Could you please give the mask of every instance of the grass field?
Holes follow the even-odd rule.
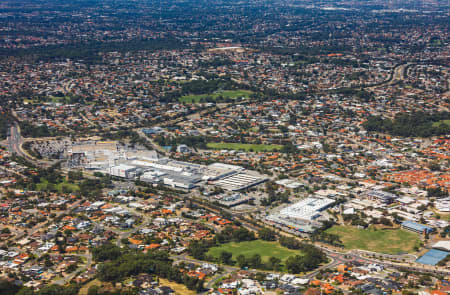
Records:
[[[211,149],[219,149],[238,150],[249,151],[251,150],[256,152],[269,151],[276,151],[280,150],[284,146],[280,145],[274,145],[256,144],[252,144],[230,143],[209,143],[208,142],[207,147]]]
[[[438,127],[441,123],[445,123],[446,125],[450,125],[450,120],[440,120],[442,121],[434,122],[432,126],[434,127]]]
[[[213,98],[215,101],[219,96],[226,98],[235,99],[243,97],[248,98],[252,93],[252,91],[244,90],[228,90],[224,91],[217,92],[210,94],[192,95],[188,95],[180,97],[179,100],[181,102],[192,103],[196,103],[200,102],[201,99],[209,96]]]
[[[95,279],[91,281],[83,286],[79,291],[78,295],[87,295],[88,293],[89,287],[93,286],[97,286],[101,288],[102,291],[107,291],[111,292],[116,291],[113,287],[111,283],[103,283],[99,280],[97,279]]]
[[[177,295],[192,295],[197,294],[196,292],[188,289],[185,285],[179,284],[175,282],[172,282],[166,279],[160,278],[159,279],[160,285],[163,286],[167,286],[173,289]]]
[[[57,184],[54,184],[54,190],[56,190],[61,193],[64,193],[64,187],[66,191],[70,191],[72,192],[79,191],[79,186],[75,184],[69,183],[65,180],[63,180],[65,181]],[[49,185],[51,186],[53,184],[49,184],[49,183],[46,178],[41,178],[41,182],[36,184],[36,190],[41,191],[46,191]]]
[[[50,96],[44,101],[55,103],[65,103],[71,100],[69,96],[59,97]],[[39,103],[40,103],[40,101],[26,98],[25,97],[24,102],[32,104]]]
[[[355,227],[345,226],[335,226],[327,230],[327,232],[338,235],[343,243],[346,249],[358,249],[391,254],[396,254],[400,252],[413,252],[414,246],[419,245],[420,241],[419,235],[417,234],[400,229],[390,230],[359,229]]]
[[[233,254],[232,259],[236,261],[236,257],[242,254],[243,255],[248,258],[255,254],[259,254],[263,262],[267,262],[271,256],[277,257],[283,262],[289,257],[295,255],[301,255],[302,253],[297,250],[291,250],[281,246],[278,242],[271,242],[259,240],[255,240],[253,241],[244,242],[236,243],[234,242],[223,244],[218,247],[214,247],[209,249],[208,254],[214,257],[219,257],[222,251],[226,251]]]

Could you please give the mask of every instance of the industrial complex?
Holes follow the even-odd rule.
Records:
[[[228,191],[239,191],[259,184],[269,179],[253,171],[249,171],[239,166],[231,165],[220,163],[215,163],[208,165],[202,165],[186,162],[174,160],[166,157],[162,157],[155,151],[141,150],[129,147],[116,142],[85,141],[74,143],[67,148],[67,155],[69,159],[69,166],[73,168],[77,167],[96,172],[99,172],[122,178],[138,180],[154,184],[163,184],[174,188],[183,189],[191,189],[200,185],[214,185]]]
[[[322,224],[319,222],[326,219],[322,211],[328,208],[336,202],[332,199],[324,197],[309,197],[280,210],[275,213],[271,214],[266,217],[266,221],[275,225],[287,227],[302,232],[311,232]]]

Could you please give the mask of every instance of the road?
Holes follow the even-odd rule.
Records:
[[[411,65],[410,63],[406,64],[400,64],[395,66],[392,73],[389,78],[385,81],[381,83],[370,86],[365,87],[366,90],[371,90],[382,86],[386,86],[393,85],[405,79],[406,71],[407,67]]]
[[[8,143],[8,149],[13,153],[18,155],[19,156],[26,158],[27,156],[23,151],[21,148],[22,142],[22,137],[20,134],[20,128],[16,122],[15,124],[10,127],[10,130],[9,135],[7,139]]]
[[[35,233],[37,232],[46,225],[47,221],[40,223],[35,225],[35,226],[25,233],[24,231],[20,236],[16,236],[15,239],[15,240],[19,240],[26,236],[31,236]],[[79,206],[81,202],[82,201],[78,200],[65,210],[57,213],[56,212],[54,220],[55,219],[63,214],[70,213],[71,211]]]
[[[16,121],[10,128],[8,137],[6,141],[7,148],[11,153],[21,157],[25,159],[34,165],[39,166],[48,167],[55,163],[55,161],[37,160],[30,155],[22,149],[22,144],[25,142],[20,132],[20,127]]]
[[[88,268],[91,267],[92,263],[92,255],[90,254],[78,254],[75,256],[79,256],[83,257],[87,259],[87,263],[77,268],[76,270],[69,274],[58,280],[53,282],[54,284],[63,285],[71,281],[77,274],[78,273],[82,272]]]
[[[87,263],[76,270],[70,274],[66,275],[65,277],[55,281],[55,284],[63,285],[70,281],[78,272],[83,271],[92,265],[92,258],[91,254],[79,254],[75,256],[82,256],[87,259]],[[28,237],[39,231],[46,226],[46,222],[42,222],[42,223],[35,225],[33,228],[26,232],[25,231],[14,237],[17,242],[26,236]],[[80,205],[81,201],[77,201],[65,210],[57,213],[55,217],[56,218],[63,214],[71,212],[72,210],[76,208]],[[16,247],[10,247],[9,249],[15,251],[19,253],[24,253],[23,249],[20,249]],[[35,251],[33,254],[37,254]]]
[[[147,141],[154,150],[157,151],[162,154],[165,155],[166,152],[163,148],[153,141],[153,139],[147,136],[142,130],[143,129],[136,129],[135,131],[137,132],[139,136],[147,140]]]
[[[324,251],[331,261],[331,262],[318,268],[312,272],[302,276],[302,278],[313,279],[321,270],[334,268],[338,265],[351,261],[356,261],[369,264],[375,263],[386,267],[398,269],[406,269],[418,272],[425,272],[446,275],[450,275],[450,270],[439,269],[434,267],[428,267],[416,264],[413,262],[392,262],[385,259],[392,259],[399,261],[401,261],[406,258],[410,258],[411,254],[403,255],[390,255],[387,257],[382,257],[383,260],[366,257],[377,253],[373,253],[366,251],[362,251],[352,250],[345,252],[335,250],[330,247],[315,243],[314,245]],[[239,220],[246,229],[256,232],[262,227],[260,225],[250,224],[238,214],[234,214],[231,210],[225,210],[233,215],[234,219]],[[216,276],[207,284],[206,288],[209,290],[215,282],[237,269],[232,267],[227,266],[226,273]],[[219,211],[206,205],[208,204],[201,203],[196,200],[191,198],[194,203],[213,212],[219,213]],[[185,256],[174,256],[174,258],[193,263],[202,263],[199,261],[189,259]],[[279,230],[277,230],[278,233],[284,235],[293,237],[298,239],[298,236]],[[259,272],[265,272],[258,270],[252,270]]]
[[[21,177],[25,178],[27,177],[23,174],[14,170],[1,166],[0,165],[0,170],[4,170],[2,171],[12,174],[14,174]]]
[[[208,293],[216,282],[227,276],[233,272],[240,270],[242,268],[225,265],[220,265],[224,270],[224,272],[214,275],[205,287],[205,291],[202,294]],[[310,279],[314,278],[321,270],[329,268],[333,268],[345,261],[341,259],[336,259],[332,258],[330,263],[322,266],[312,272],[306,274],[302,276],[300,276],[301,278]],[[178,255],[170,256],[178,263],[182,261],[188,263],[193,263],[198,264],[205,263],[202,261],[187,257],[187,253],[182,255]],[[255,273],[279,273],[275,271],[268,271],[256,269],[249,269],[248,271]],[[283,272],[279,274],[284,274]]]

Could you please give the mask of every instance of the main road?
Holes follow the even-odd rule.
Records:
[[[17,123],[15,123],[10,127],[9,134],[7,140],[8,144],[8,148],[10,152],[16,154],[25,158],[26,156],[24,152],[22,151],[21,146],[23,141],[21,136],[19,127]]]

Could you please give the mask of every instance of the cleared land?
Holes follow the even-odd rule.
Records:
[[[249,98],[252,93],[252,91],[244,90],[227,90],[225,91],[221,91],[210,94],[190,95],[183,96],[179,98],[180,103],[181,102],[192,103],[197,103],[206,98],[206,97],[210,97],[214,100],[218,100],[218,98],[222,97],[226,99],[235,99],[243,97],[248,98]]]
[[[98,286],[100,289],[101,290],[105,292],[107,291],[111,292],[118,291],[111,285],[113,284],[109,283],[101,282],[100,280],[96,279],[93,280],[83,286],[79,291],[78,295],[87,295],[88,293],[89,287],[94,286]]]
[[[168,279],[159,278],[160,285],[163,286],[167,286],[173,289],[174,290],[176,295],[192,295],[196,294],[196,292],[188,289],[185,285],[179,284],[178,283],[167,280]]]
[[[257,144],[253,144],[231,143],[209,143],[208,142],[207,147],[211,149],[223,149],[234,150],[253,151],[257,152],[268,151],[276,151],[280,150],[284,146],[280,145],[275,145]]]
[[[401,252],[413,252],[414,246],[420,245],[420,240],[419,235],[402,229],[388,229],[384,230],[380,229],[376,230],[372,229],[359,229],[355,227],[345,226],[334,226],[326,231],[329,233],[338,235],[343,243],[346,249],[358,249],[371,251],[390,254],[397,254]]]
[[[289,257],[295,255],[302,255],[302,252],[295,250],[291,250],[281,246],[278,242],[271,242],[259,240],[255,240],[251,241],[236,243],[234,242],[223,244],[218,247],[214,247],[210,249],[207,254],[217,258],[220,257],[221,252],[225,251],[229,252],[233,254],[232,259],[235,261],[238,255],[244,255],[247,259],[256,254],[258,254],[261,256],[262,262],[267,262],[271,256],[279,258],[283,262]]]

